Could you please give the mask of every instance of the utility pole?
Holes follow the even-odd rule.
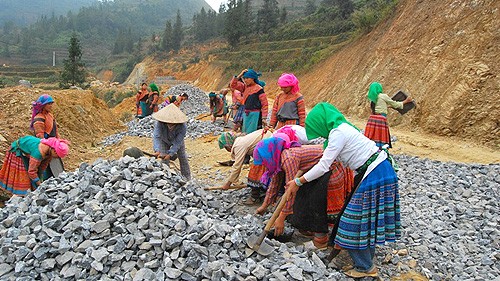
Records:
[[[52,66],[55,67],[56,63],[56,53],[57,52],[53,51],[53,61]]]

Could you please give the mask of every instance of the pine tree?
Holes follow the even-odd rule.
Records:
[[[162,43],[162,50],[166,52],[168,52],[172,50],[173,48],[173,32],[172,25],[170,21],[167,21],[163,36]]]
[[[287,20],[287,15],[288,17],[286,7],[283,7],[280,14],[280,24],[285,24]]]
[[[180,11],[179,9],[177,12],[176,22],[174,24],[173,29],[172,42],[173,46],[172,46],[175,51],[176,51],[180,50],[181,46],[181,43],[183,39],[182,21]]]
[[[61,75],[61,81],[60,86],[64,87],[68,87],[70,85],[82,85],[85,81],[85,77],[86,75],[84,67],[84,63],[82,61],[82,52],[79,40],[75,34],[73,34],[70,40],[68,51],[69,54],[67,59],[64,60],[64,67],[63,71]]]
[[[277,27],[278,23],[279,15],[279,11],[278,4],[276,0],[264,0],[263,5],[259,11],[258,16],[258,28],[260,32],[265,33],[269,33],[273,29]]]
[[[304,11],[305,16],[311,15],[311,14],[315,13],[315,12],[317,8],[315,4],[315,0],[307,0],[306,5]]]
[[[237,46],[243,33],[244,27],[242,23],[242,12],[241,14],[242,7],[238,6],[238,2],[235,0],[230,0],[227,4],[227,8],[224,25],[224,35],[230,46],[233,47]]]

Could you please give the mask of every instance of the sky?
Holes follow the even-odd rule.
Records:
[[[218,12],[220,5],[222,2],[226,2],[226,0],[205,0],[205,2],[207,2],[214,10]]]

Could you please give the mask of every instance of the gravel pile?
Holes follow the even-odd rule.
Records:
[[[398,173],[400,180],[401,212],[404,234],[398,246],[409,248],[409,258],[417,260],[423,273],[433,280],[496,280],[500,275],[500,168],[500,164],[483,165],[448,163],[407,156],[398,156],[397,159],[401,169]]]
[[[168,95],[179,95],[185,93],[187,93],[189,97],[187,101],[184,101],[181,105],[180,109],[190,118],[194,118],[203,113],[209,112],[209,106],[208,108],[209,101],[208,94],[203,91],[199,88],[188,84],[181,84],[171,87],[164,95],[164,97]]]
[[[266,276],[279,280],[302,280],[339,279],[342,274],[327,269],[321,260],[326,253],[304,253],[302,246],[288,245],[272,240],[268,243],[276,247],[274,253],[267,258],[254,254],[247,257],[245,251],[247,237],[251,234],[258,234],[263,226],[263,220],[252,215],[234,216],[233,208],[236,204],[235,195],[218,196],[206,192],[195,182],[184,182],[179,175],[153,159],[124,157],[116,161],[97,160],[93,165],[83,164],[73,173],[63,173],[60,178],[48,180],[36,191],[23,198],[17,197],[10,200],[0,213],[0,245],[2,252],[0,259],[0,279],[5,280],[222,280],[261,280]]]
[[[228,192],[205,192],[197,181],[185,182],[174,172],[153,159],[124,157],[116,161],[97,160],[93,165],[82,164],[78,170],[44,182],[40,189],[23,198],[13,198],[0,213],[0,249],[0,279],[5,280],[63,280],[74,279],[97,280],[264,280],[324,280],[353,280],[324,265],[325,251],[306,251],[303,246],[290,242],[285,244],[272,240],[267,242],[276,248],[268,258],[257,255],[247,256],[245,242],[249,235],[259,233],[270,213],[264,218],[242,213],[238,208],[238,200],[247,195],[247,190]],[[499,206],[500,165],[471,165],[440,162],[398,155],[400,184],[403,236],[400,242],[377,248],[377,260],[382,277],[396,276],[411,270],[423,273],[432,280],[495,280],[500,274],[499,230],[500,210]]]
[[[164,95],[178,95],[186,92],[189,96],[189,99],[181,104],[180,109],[187,115],[189,119],[187,123],[187,137],[194,138],[209,134],[218,135],[224,131],[223,125],[213,123],[209,121],[202,121],[194,119],[201,114],[209,112],[208,101],[208,95],[200,89],[188,84],[182,84],[171,87]],[[111,146],[121,141],[124,136],[129,136],[152,137],[155,120],[150,116],[140,119],[135,119],[127,123],[128,130],[125,132],[121,132],[107,137],[100,143],[104,146]]]

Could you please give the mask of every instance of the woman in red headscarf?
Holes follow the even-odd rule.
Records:
[[[3,165],[0,171],[0,182],[1,200],[8,200],[12,195],[25,196],[29,190],[35,190],[41,184],[41,175],[48,166],[52,158],[63,158],[69,153],[69,141],[56,138],[40,139],[33,136],[25,136],[13,142],[9,151],[6,152]]]
[[[272,128],[278,129],[286,125],[297,125],[304,126],[305,118],[305,105],[302,94],[300,94],[299,81],[293,74],[283,73],[278,80],[278,84],[282,91],[276,98],[273,105],[269,127]]]

